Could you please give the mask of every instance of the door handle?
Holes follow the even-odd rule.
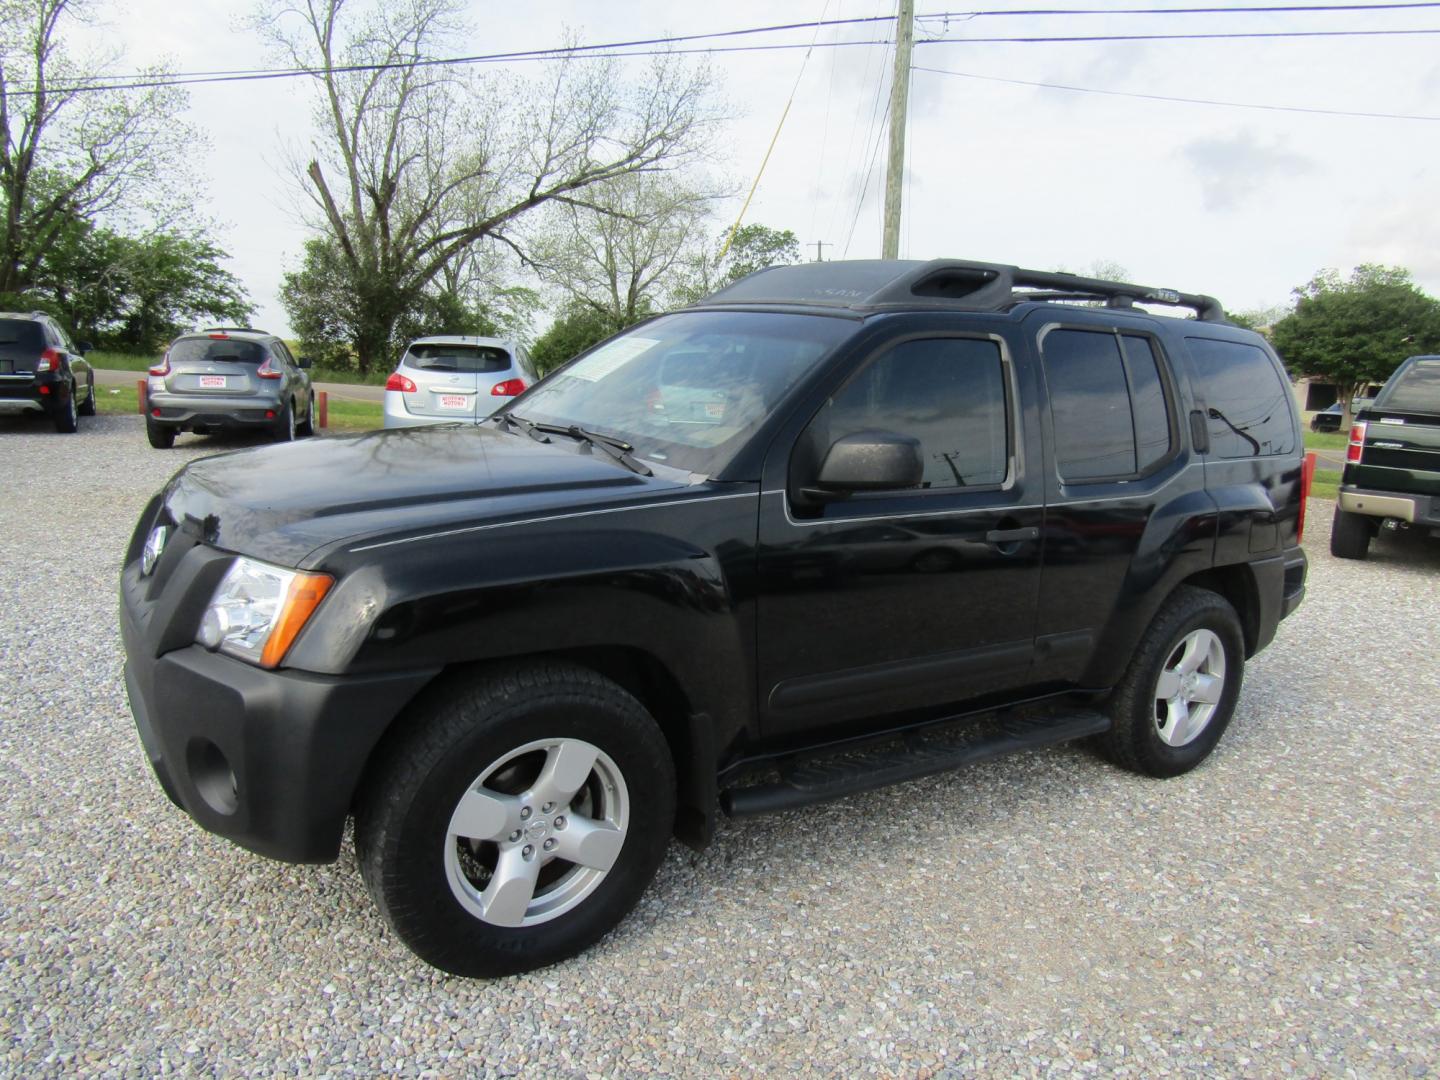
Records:
[[[984,538],[987,543],[998,544],[1037,540],[1040,533],[1039,527],[1031,527],[991,530],[986,533]]]

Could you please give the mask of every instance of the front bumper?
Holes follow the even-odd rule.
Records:
[[[126,655],[125,683],[141,742],[166,795],[204,828],[260,854],[289,862],[323,862],[335,860],[351,802],[368,758],[393,718],[437,672],[429,671],[332,676],[283,669],[267,671],[193,644],[194,625],[230,556],[195,543],[179,554],[167,550],[154,574],[141,578],[137,559],[128,561],[121,580],[121,625]]]
[[[1381,518],[1393,518],[1412,524],[1440,527],[1440,497],[1428,495],[1417,495],[1369,490],[1356,487],[1342,487],[1338,494],[1339,507],[1343,511]]]

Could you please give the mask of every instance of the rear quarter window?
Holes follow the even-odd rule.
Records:
[[[1290,388],[1267,353],[1257,345],[1218,339],[1187,337],[1195,388],[1205,405],[1212,457],[1235,458],[1276,455],[1294,451],[1297,440],[1290,405]]]
[[[1401,411],[1440,413],[1440,359],[1417,362],[1398,374],[1375,404],[1380,407]]]

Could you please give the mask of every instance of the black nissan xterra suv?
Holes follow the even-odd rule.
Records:
[[[1184,773],[1208,756],[1232,716],[1246,659],[1265,647],[1305,593],[1304,483],[1298,415],[1279,361],[1261,337],[1230,325],[1212,298],[990,264],[943,261],[822,263],[761,271],[687,309],[650,320],[588,351],[480,423],[376,433],[234,452],[191,463],[146,507],[124,562],[121,612],[129,696],[143,745],[166,793],[202,826],[266,856],[298,862],[335,860],[349,816],[364,882],[398,935],[424,960],[455,973],[496,976],[552,963],[595,942],[638,901],[673,835],[696,847],[709,841],[720,809],[737,816],[833,799],[1004,753],[1090,737],[1117,763],[1157,778]],[[1192,320],[1148,314],[1137,303],[1190,307]]]
[[[1331,553],[1340,558],[1365,559],[1371,541],[1383,524],[1398,528],[1426,527],[1432,535],[1440,535],[1440,356],[1415,356],[1403,361],[1370,405],[1359,413],[1352,428],[1332,526]]]

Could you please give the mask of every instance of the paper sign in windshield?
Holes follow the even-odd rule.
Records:
[[[598,381],[618,370],[658,343],[658,339],[629,336],[603,346],[569,369],[566,374],[571,377],[589,381]]]

